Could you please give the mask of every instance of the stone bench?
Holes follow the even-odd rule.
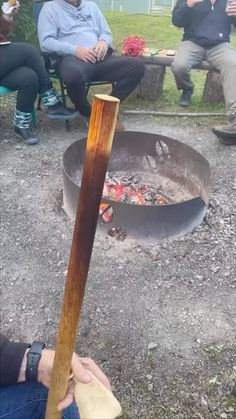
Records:
[[[145,74],[138,87],[138,95],[144,99],[155,101],[162,95],[164,82],[166,71],[166,67],[171,67],[174,57],[172,56],[158,56],[151,56],[153,57],[146,56],[140,57],[144,62],[146,66]],[[210,67],[208,62],[204,61],[198,65],[193,67],[193,69],[202,70],[207,71],[207,74],[203,94],[203,101],[213,103],[224,101],[223,90],[219,72]]]

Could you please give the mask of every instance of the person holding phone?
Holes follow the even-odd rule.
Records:
[[[214,68],[221,73],[225,102],[228,114],[229,124],[225,126],[214,127],[213,131],[221,140],[225,144],[236,144],[236,50],[230,42],[230,36],[232,25],[236,26],[236,0],[177,0],[172,15],[172,21],[175,26],[184,28],[184,33],[183,38],[173,62],[172,69],[178,89],[182,91],[180,102],[180,106],[189,106],[194,89],[194,85],[190,76],[190,69],[205,59]]]
[[[31,114],[34,108],[34,103],[39,93],[43,103],[47,108],[48,119],[73,119],[79,114],[74,110],[64,107],[57,93],[53,87],[52,83],[45,68],[41,57],[37,49],[32,45],[28,43],[16,42],[11,42],[6,39],[11,29],[13,18],[20,6],[18,1],[14,0],[10,0],[10,2],[4,2],[0,10],[0,85],[12,90],[18,90],[17,96],[16,107],[14,114],[14,129],[17,136],[27,144],[35,144],[39,142],[38,137],[32,132],[31,123]]]

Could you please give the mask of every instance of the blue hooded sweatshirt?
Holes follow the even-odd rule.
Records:
[[[41,50],[47,52],[55,52],[60,55],[67,55],[69,54],[76,55],[76,49],[79,47],[92,47],[100,40],[105,40],[108,44],[110,46],[112,42],[112,36],[111,31],[105,19],[97,5],[91,1],[82,0],[80,6],[76,7],[68,3],[64,0],[54,0],[45,3],[40,13],[38,23],[38,34]]]

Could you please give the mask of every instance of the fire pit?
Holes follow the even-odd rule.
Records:
[[[210,169],[208,161],[200,154],[190,147],[176,140],[164,136],[147,133],[130,131],[115,134],[112,151],[110,158],[100,215],[99,225],[112,235],[117,232],[123,232],[123,237],[127,234],[133,237],[154,240],[183,235],[190,231],[201,223],[206,213],[209,201],[210,175]],[[82,174],[84,156],[87,138],[74,142],[66,151],[63,160],[63,194],[64,208],[71,219],[75,218],[76,209]]]

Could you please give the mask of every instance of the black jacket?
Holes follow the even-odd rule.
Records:
[[[183,40],[190,40],[203,47],[211,47],[223,42],[230,42],[231,25],[236,23],[236,17],[228,17],[225,12],[227,0],[216,0],[214,6],[211,5],[210,0],[204,0],[191,8],[187,6],[186,0],[178,0],[173,10],[172,21],[175,26],[184,28],[184,33]]]
[[[14,384],[18,382],[17,381],[20,369],[21,364],[26,350],[30,345],[26,343],[19,343],[11,342],[4,336],[0,334],[0,385]]]

